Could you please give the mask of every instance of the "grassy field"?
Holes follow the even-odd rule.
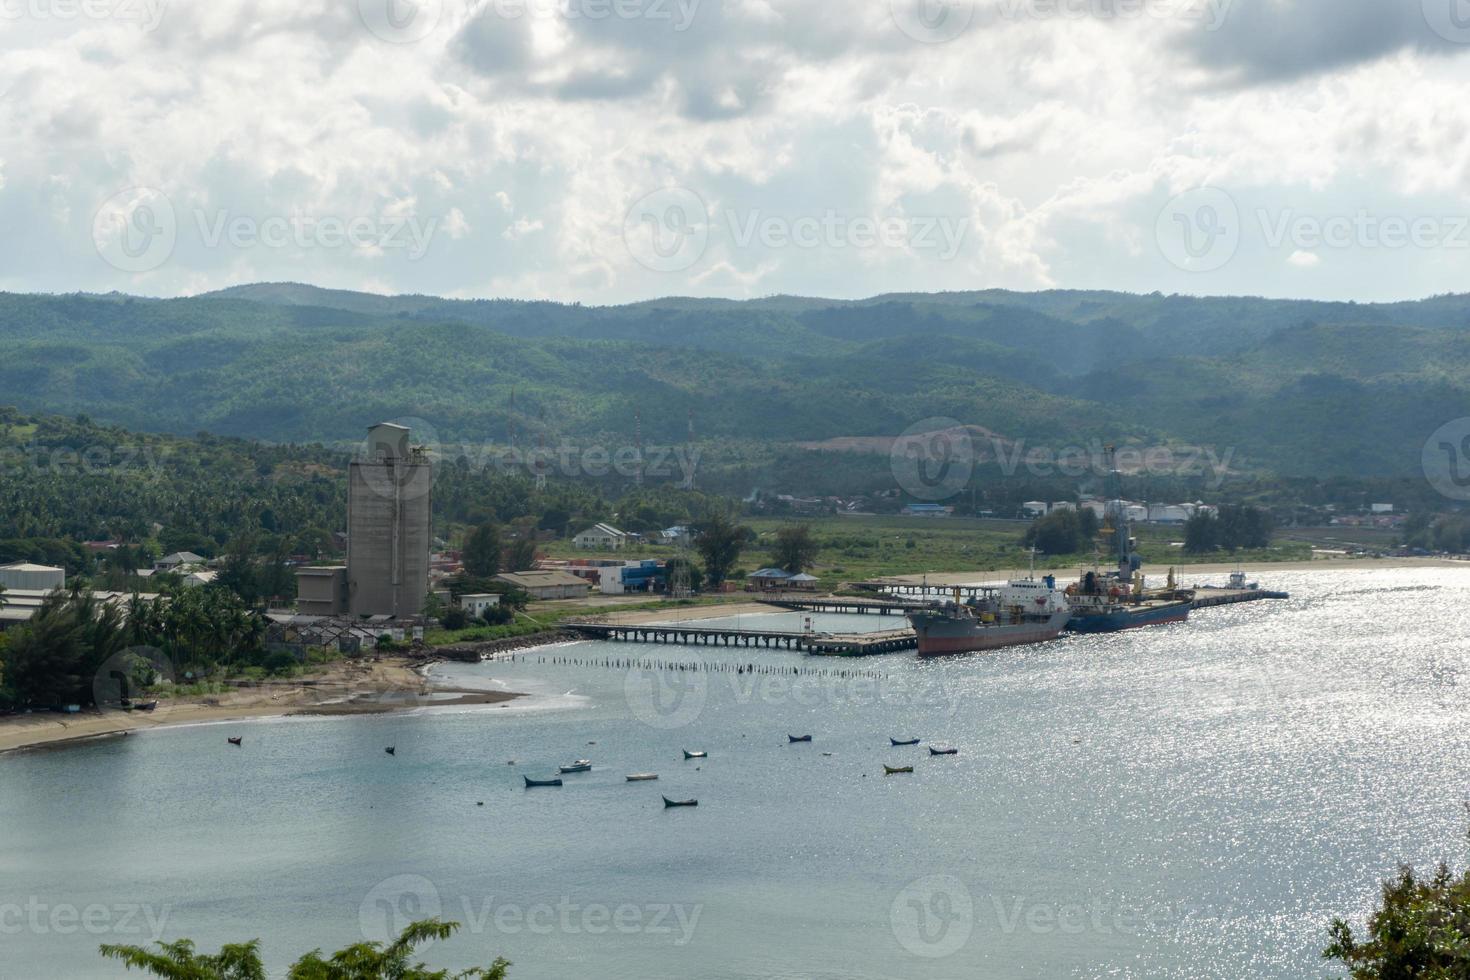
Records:
[[[742,575],[773,563],[769,546],[780,526],[808,522],[822,547],[813,574],[819,577],[822,588],[884,576],[976,571],[1026,566],[1030,559],[1020,543],[1028,522],[1003,520],[937,519],[873,516],[869,517],[817,517],[804,520],[755,518],[744,521],[757,533],[757,542],[744,550],[736,569]],[[1269,549],[1187,556],[1182,550],[1183,528],[1139,525],[1133,529],[1142,555],[1149,562],[1180,565],[1237,560],[1251,562],[1306,560],[1311,557],[1311,543],[1279,537]],[[547,548],[552,557],[668,558],[679,552],[673,547],[646,545],[607,554],[576,550],[569,541],[560,541]],[[1089,555],[1037,556],[1037,568],[1072,569],[1093,557]]]

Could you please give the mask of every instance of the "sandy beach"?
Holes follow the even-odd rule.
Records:
[[[429,706],[490,705],[520,698],[520,694],[432,686],[421,671],[424,662],[401,658],[383,658],[374,660],[333,664],[307,677],[237,686],[219,694],[170,701],[164,698],[153,712],[89,711],[70,715],[50,712],[0,717],[0,753],[25,748],[129,734],[163,727],[274,716],[376,714]]]

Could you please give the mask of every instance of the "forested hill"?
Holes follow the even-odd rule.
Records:
[[[1289,474],[1408,475],[1417,471],[1422,443],[1441,423],[1470,413],[1470,295],[1385,305],[1061,291],[891,295],[853,302],[781,297],[741,302],[676,298],[610,308],[503,300],[463,301],[424,296],[387,297],[289,284],[256,284],[186,299],[0,294],[0,401],[31,411],[78,413],[141,430],[214,433],[277,440],[353,443],[369,420],[409,416],[427,419],[445,440],[607,440],[683,441],[692,415],[700,441],[753,445],[896,434],[927,418],[951,417],[1027,443],[1057,446],[1093,439],[1201,444],[1235,449],[1237,464]]]

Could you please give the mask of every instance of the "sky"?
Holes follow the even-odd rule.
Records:
[[[898,291],[1076,288],[1371,300],[1414,298],[1470,287],[1470,0],[390,0],[0,0],[0,284],[4,291],[187,295],[253,281],[296,281],[375,292],[618,303],[675,294],[743,298],[783,293],[851,298]]]

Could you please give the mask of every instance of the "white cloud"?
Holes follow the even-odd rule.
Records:
[[[1302,250],[1295,250],[1287,259],[1288,263],[1299,268],[1315,268],[1321,264],[1321,258],[1318,254]]]
[[[1470,63],[1459,47],[1377,0],[1333,0],[1339,31],[1319,32],[1326,1],[1233,0],[1218,31],[1180,17],[1005,16],[1006,5],[981,1],[970,27],[948,43],[920,43],[898,29],[886,0],[835,7],[815,0],[671,0],[608,6],[637,16],[567,18],[545,0],[524,0],[520,18],[506,15],[518,0],[448,4],[419,41],[392,44],[364,26],[356,4],[322,0],[172,0],[153,29],[120,19],[8,20],[0,85],[0,222],[27,231],[0,244],[6,288],[187,292],[258,278],[461,295],[514,295],[613,302],[666,294],[788,292],[853,296],[893,290],[1047,286],[1283,294],[1301,290],[1299,249],[1268,242],[1258,212],[1327,219],[1364,210],[1402,216],[1470,214]],[[790,223],[832,213],[842,219],[943,218],[966,230],[952,258],[914,247],[815,249],[737,241],[723,215],[772,217]],[[212,243],[198,229],[219,215],[261,222],[273,217],[432,223],[437,230],[426,256],[380,247],[271,248]],[[629,253],[622,230],[630,204],[671,184],[696,192],[712,213],[710,241],[689,267],[656,272]],[[1456,263],[1362,247],[1338,250],[1311,280],[1321,295],[1365,299],[1463,289]],[[1176,195],[1204,184],[1225,190],[1239,212],[1240,243],[1231,260],[1207,274],[1175,267],[1156,238],[1160,211]],[[93,242],[97,209],[129,187],[166,198],[177,215],[177,243],[160,266],[134,271],[103,260]]]

